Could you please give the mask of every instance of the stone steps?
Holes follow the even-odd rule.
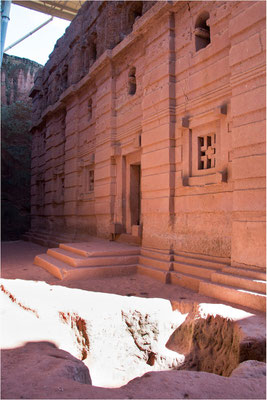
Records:
[[[177,272],[186,273],[191,274],[189,275],[197,276],[203,278],[211,278],[212,273],[216,272],[216,269],[214,269],[201,266],[203,265],[195,265],[187,264],[179,262],[173,262],[173,270]]]
[[[40,245],[46,247],[53,247],[57,246],[61,243],[72,241],[74,239],[66,235],[55,235],[46,233],[38,232],[26,232],[22,237],[23,240],[32,242]]]
[[[45,247],[47,246],[47,238],[42,237],[40,234],[32,235],[34,234],[28,233],[24,233],[26,234],[22,235],[22,239],[26,241],[30,241],[36,244],[38,244]]]
[[[138,255],[123,255],[119,254],[111,256],[109,255],[87,257],[70,251],[65,250],[61,248],[48,249],[47,254],[73,267],[81,267],[98,266],[111,265],[130,264],[134,264],[138,262]]]
[[[234,267],[227,264],[224,259],[213,258],[209,256],[197,258],[195,254],[191,255],[187,253],[172,254],[171,252],[146,248],[139,249],[138,247],[91,237],[88,242],[76,243],[61,243],[59,247],[48,249],[47,254],[36,256],[34,263],[44,268],[59,279],[70,277],[77,279],[85,277],[103,277],[136,273],[142,274],[165,283],[176,284],[217,299],[238,304],[247,307],[262,311],[266,310],[266,274],[264,270],[256,267]]]
[[[169,271],[171,267],[170,262],[159,259],[154,258],[141,255],[139,257],[139,264],[146,266],[149,266],[158,269],[162,269],[166,271]]]
[[[266,294],[260,293],[254,291],[250,291],[235,287],[216,283],[211,282],[207,282],[201,281],[199,287],[199,293],[205,295],[224,301],[226,301],[257,310],[265,312],[266,310]]]
[[[174,260],[175,262],[187,264],[199,266],[199,258],[196,258],[191,256],[177,255],[175,253],[174,258]],[[205,259],[201,259],[201,266],[215,269],[219,269],[219,270],[226,266],[225,265],[225,264],[210,260]]]
[[[160,269],[148,266],[140,265],[142,264],[137,264],[137,273],[139,273],[147,276],[162,282],[163,283],[168,283],[169,272],[165,270],[160,270]]]
[[[258,268],[256,269],[250,269],[236,267],[232,267],[228,266],[229,267],[224,267],[222,271],[226,273],[233,274],[241,276],[244,276],[256,279],[262,280],[266,280],[266,272],[263,271]]]
[[[46,254],[42,254],[35,257],[34,264],[43,268],[58,278],[63,279],[70,276],[74,279],[79,279],[85,277],[106,277],[136,273],[139,254],[140,252],[139,248],[127,245],[110,242],[100,239],[92,238],[89,242],[79,243],[72,243],[60,244],[60,248],[54,248],[48,249]]]
[[[199,277],[199,276],[188,274],[190,273],[182,273],[174,271],[171,271],[169,275],[169,283],[178,285],[192,290],[198,292],[199,290],[200,282],[205,281],[203,282],[207,281],[207,279]]]
[[[91,256],[97,257],[103,255],[103,248],[101,249],[97,248],[94,242],[91,243],[71,243],[59,244],[59,248],[70,252],[79,255],[86,257],[93,257]],[[139,247],[126,246],[123,248],[120,247],[119,254],[122,255],[139,255],[140,251]],[[117,256],[119,251],[114,249],[114,244],[103,240],[105,248],[104,252],[105,256]],[[102,243],[99,240],[95,243]]]
[[[246,277],[241,277],[237,275],[230,275],[229,273],[221,272],[220,273],[216,272],[211,275],[211,281],[216,283],[225,284],[225,285],[237,287],[243,289],[259,292],[265,294],[266,292],[266,281],[262,280],[257,280]]]
[[[46,270],[54,276],[59,279],[74,279],[97,278],[128,275],[136,273],[137,268],[135,264],[131,265],[129,264],[125,265],[91,266],[90,268],[86,267],[78,267],[74,268],[69,265],[46,254],[42,254],[35,257],[34,264],[40,266]]]
[[[228,258],[215,256],[205,255],[206,254],[191,253],[180,251],[178,252],[180,253],[176,253],[175,256],[182,256],[187,258],[188,259],[195,259],[203,261],[209,261],[225,265],[229,265],[230,261],[230,259]]]
[[[141,256],[153,258],[165,261],[172,261],[173,259],[173,255],[166,251],[166,252],[161,251],[153,249],[142,247],[141,250]]]
[[[141,249],[141,254],[137,268],[138,272],[166,283],[176,284],[217,299],[238,304],[247,307],[262,311],[266,311],[266,275],[264,271],[255,267],[246,268],[234,267],[229,266],[223,259],[212,259],[212,257],[196,258],[196,255],[180,254],[170,254],[156,251],[153,249]]]

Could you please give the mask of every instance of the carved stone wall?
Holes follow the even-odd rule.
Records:
[[[260,2],[86,2],[56,46],[42,73],[37,78],[32,93],[34,108],[33,144],[36,149],[32,161],[32,236],[37,232],[65,232],[77,238],[84,233],[116,238],[123,234],[130,236],[142,236],[142,246],[170,251],[209,255],[231,260],[233,265],[249,265],[264,266],[264,228],[265,136],[264,117],[265,101],[265,4]],[[39,173],[45,186],[36,184]],[[39,205],[40,190],[44,205]]]

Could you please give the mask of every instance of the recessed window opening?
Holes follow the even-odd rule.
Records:
[[[198,51],[201,49],[205,48],[211,42],[210,37],[210,28],[207,24],[207,20],[209,19],[209,14],[208,12],[204,12],[198,17],[196,21],[194,33],[195,35],[195,43],[196,51]]]
[[[141,1],[136,1],[138,2],[134,2],[134,3],[131,7],[128,14],[128,23],[129,29],[131,32],[134,23],[136,20],[138,18],[142,16],[143,2]]]
[[[68,86],[68,65],[66,64],[64,64],[62,71],[62,82],[63,90],[65,90]]]
[[[95,42],[93,42],[92,45],[92,59],[95,61],[97,57],[97,47]]]
[[[96,32],[92,32],[90,35],[88,40],[90,44],[90,57],[91,63],[95,61],[96,61],[97,57],[97,34]]]
[[[63,199],[64,193],[64,178],[61,178],[61,193],[60,194]]]
[[[133,95],[136,93],[136,68],[134,67],[132,67],[129,72],[128,85],[128,94]]]
[[[94,190],[94,170],[90,169],[88,171],[88,191],[90,192]]]
[[[199,170],[203,170],[213,168],[217,167],[216,166],[216,133],[201,137],[198,137],[198,168]]]
[[[90,121],[92,117],[92,99],[89,99],[88,102],[88,121]]]
[[[142,16],[142,10],[140,9],[141,10],[136,9],[138,10],[134,10],[133,13],[133,17],[134,21],[138,18]]]

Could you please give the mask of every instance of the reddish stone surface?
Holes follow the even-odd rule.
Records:
[[[36,72],[43,66],[35,62],[28,59],[18,57],[5,54],[3,56],[3,61],[1,71],[1,105],[10,105],[18,101],[24,101],[29,102],[29,94],[34,84],[34,80]]]
[[[33,239],[42,233],[47,239],[52,235],[59,237],[63,232],[72,240],[91,234],[117,240],[133,240],[137,237],[143,248],[157,249],[174,254],[184,252],[212,257],[216,260],[224,260],[233,266],[265,268],[265,44],[265,2],[195,2],[86,2],[64,35],[57,43],[42,73],[37,78],[32,93],[34,108],[32,163],[32,223],[29,237]]]

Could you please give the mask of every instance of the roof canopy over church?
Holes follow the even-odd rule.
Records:
[[[31,9],[37,11],[53,16],[71,21],[75,16],[82,5],[86,0],[77,0],[73,1],[61,0],[28,0],[30,1],[24,0],[12,0],[12,3]]]

